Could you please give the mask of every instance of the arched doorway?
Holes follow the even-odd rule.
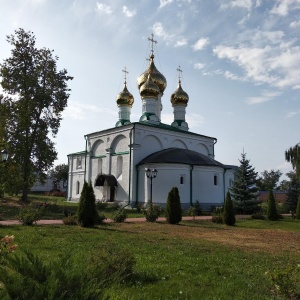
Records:
[[[117,183],[117,182],[116,178],[112,175],[102,174],[100,174],[96,177],[95,182],[95,187],[98,186],[104,187],[103,188],[103,201],[110,202],[114,202],[115,198],[115,194]]]

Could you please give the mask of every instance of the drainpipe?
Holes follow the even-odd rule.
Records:
[[[136,199],[135,206],[138,207],[138,194],[139,190],[138,192],[139,180],[139,175],[138,164],[136,167]]]
[[[86,180],[86,167],[87,153],[87,136],[85,135],[84,137],[86,141],[85,152],[85,162],[84,177],[84,183]]]
[[[215,157],[215,153],[214,148],[213,146],[213,160]],[[217,139],[214,139],[214,147],[216,143],[217,143]]]
[[[193,204],[192,197],[193,192],[192,177],[192,172],[194,167],[193,165],[189,166],[191,167],[190,170],[190,206],[194,205]]]
[[[130,142],[129,149],[130,147],[129,166],[129,180],[128,185],[129,183],[128,196],[128,201],[127,205],[130,205],[131,199],[131,173],[132,167],[131,169],[132,157],[132,133],[135,127],[135,123],[134,123],[132,128],[131,129],[129,134],[130,138]]]

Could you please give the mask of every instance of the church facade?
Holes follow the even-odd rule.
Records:
[[[170,125],[161,123],[162,99],[167,83],[166,79],[157,69],[154,62],[154,56],[152,47],[148,68],[138,79],[138,87],[142,102],[142,113],[138,122],[131,122],[130,117],[131,110],[134,100],[126,85],[126,70],[123,90],[118,94],[116,100],[119,111],[119,119],[116,123],[116,127],[85,135],[86,143],[85,151],[68,155],[69,172],[68,185],[68,200],[79,201],[81,191],[84,181],[91,182],[93,186],[97,201],[103,201],[116,202],[133,207],[137,205],[145,205],[150,202],[164,206],[167,200],[168,194],[172,187],[178,187],[182,206],[186,208],[198,201],[203,209],[208,209],[212,206],[222,205],[228,189],[234,179],[234,166],[225,165],[215,160],[214,146],[217,141],[216,138],[190,132],[185,118],[189,97],[181,86],[180,67],[179,72],[178,87],[171,96],[170,100],[173,108],[174,120]]]

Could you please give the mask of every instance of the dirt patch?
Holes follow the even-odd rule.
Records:
[[[157,235],[157,234],[165,236],[167,238],[175,238],[211,241],[249,251],[261,251],[270,253],[289,252],[298,252],[300,256],[300,233],[296,232],[291,232],[279,230],[252,229],[233,227],[217,227],[206,225],[191,226],[185,225],[172,225],[155,223],[153,224],[146,222],[145,223],[133,224],[128,223],[119,225],[121,230],[135,232],[146,232],[150,234]]]

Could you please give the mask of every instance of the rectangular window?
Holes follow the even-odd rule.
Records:
[[[182,186],[185,182],[185,177],[186,176],[182,175],[180,177],[180,183]]]
[[[217,175],[214,175],[214,184],[216,187],[218,183],[218,179],[217,181],[218,178]]]
[[[76,168],[79,169],[83,168],[82,167],[82,157],[81,156],[77,156],[76,164]]]

